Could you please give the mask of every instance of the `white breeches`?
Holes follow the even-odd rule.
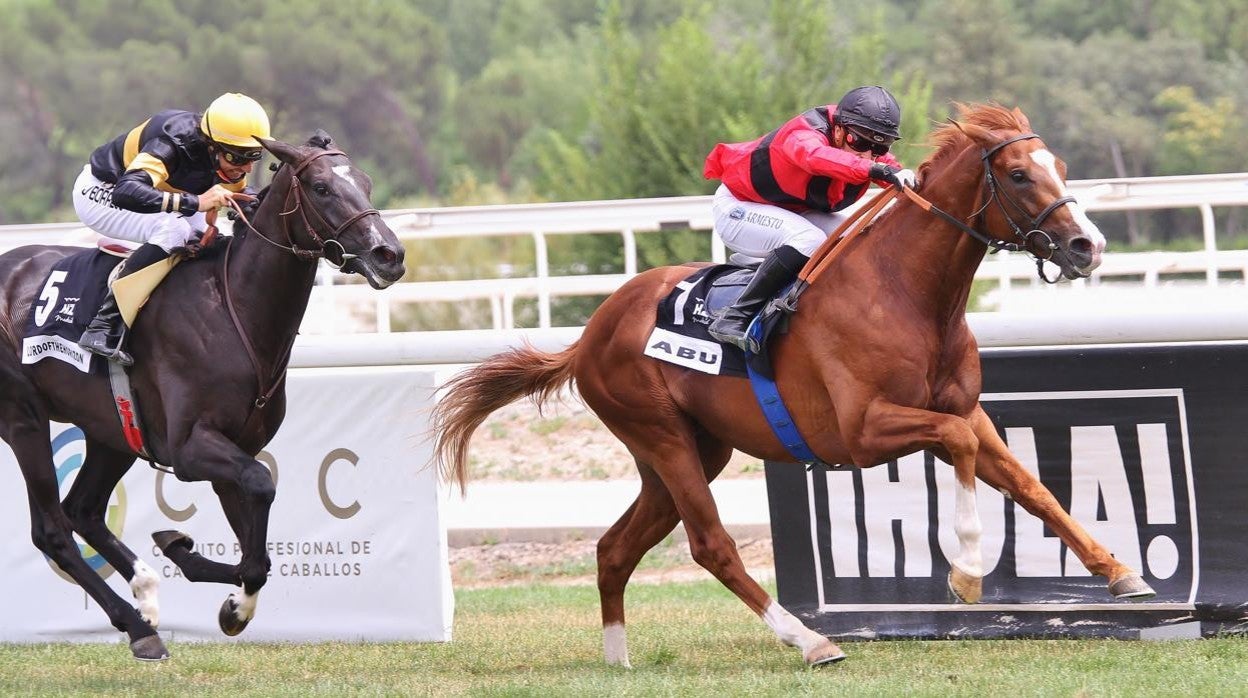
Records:
[[[720,185],[713,198],[712,205],[715,232],[729,249],[750,257],[761,258],[780,246],[788,245],[809,256],[822,244],[829,234],[847,218],[846,214],[811,211],[801,214],[772,205],[738,200],[725,185]]]
[[[198,232],[206,228],[203,211],[187,218],[177,213],[140,213],[117,208],[112,202],[113,185],[95,178],[88,164],[75,181],[72,197],[75,210],[81,221],[88,227],[102,235],[138,243],[152,243],[158,245],[167,252],[186,243]]]

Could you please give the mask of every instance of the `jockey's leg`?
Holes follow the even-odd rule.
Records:
[[[72,196],[76,213],[86,226],[102,235],[132,242],[145,243],[124,262],[119,277],[130,274],[166,258],[171,250],[186,243],[194,234],[194,230],[204,228],[204,213],[198,213],[188,218],[176,213],[140,213],[115,207],[111,202],[112,185],[97,180],[87,166],[77,179]],[[124,349],[126,328],[110,287],[100,309],[78,342],[84,349],[127,366],[133,364],[133,359]]]
[[[718,340],[757,352],[759,347],[751,347],[745,333],[751,320],[779,290],[794,279],[812,253],[826,239],[826,232],[820,225],[820,221],[771,205],[739,200],[722,184],[712,202],[715,233],[735,252],[764,260],[738,300],[732,305],[719,313],[709,329],[710,334]]]
[[[809,257],[791,246],[783,245],[768,254],[758,268],[738,299],[730,306],[720,311],[708,329],[709,335],[722,342],[734,344],[744,350],[757,353],[761,350],[747,335],[748,326],[752,320],[776,294],[795,279]]]
[[[128,367],[134,363],[133,357],[125,349],[127,329],[110,284],[103,303],[79,340],[79,345],[89,351]],[[157,244],[148,243],[135,250],[123,263],[117,279],[129,275],[168,257],[169,252]]]

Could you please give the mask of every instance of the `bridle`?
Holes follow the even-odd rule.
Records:
[[[282,244],[264,235],[250,221],[237,203],[230,199],[229,203],[249,230],[271,245],[290,252],[301,261],[314,263],[321,258],[339,270],[358,255],[347,253],[336,237],[348,227],[368,216],[381,213],[375,208],[363,209],[335,227],[329,239],[322,238],[311,224],[306,213],[309,209],[326,229],[332,227],[315,208],[305,206],[302,193],[303,183],[298,176],[309,164],[321,157],[346,154],[338,150],[320,150],[309,155],[294,165],[290,174],[291,184],[280,216],[285,217],[298,213],[307,234],[318,247],[314,248],[299,247],[291,234],[289,222],[284,226],[289,244]],[[230,289],[229,276],[231,253],[235,246],[231,244],[225,251],[221,280],[226,307],[258,379],[259,392],[244,423],[242,433],[246,433],[252,422],[262,411],[282,384],[295,336],[275,365],[271,375],[266,376],[254,347],[237,313]],[[332,243],[339,249],[339,261],[337,265],[327,257],[326,251]]]
[[[298,175],[310,164],[321,157],[346,154],[338,150],[320,150],[309,155],[293,165],[290,175],[291,183],[280,216],[285,217],[298,213],[306,233],[317,247],[309,248],[299,246],[291,235],[289,222],[285,227],[288,244],[279,243],[264,235],[252,225],[236,202],[229,201],[248,229],[273,246],[289,251],[302,261],[311,262],[321,258],[336,269],[340,269],[359,255],[348,253],[336,238],[348,227],[373,214],[380,216],[380,212],[374,208],[361,210],[335,227],[330,225],[316,208],[304,206],[303,184]],[[324,228],[332,228],[332,234],[326,239],[319,235],[307,216],[309,209]],[[334,262],[326,252],[332,245],[338,249],[338,261]]]
[[[935,206],[909,188],[904,189],[907,196],[921,207],[936,214],[976,240],[987,245],[992,254],[1002,250],[1024,252],[1032,256],[1036,262],[1038,276],[1047,283],[1056,283],[1060,278],[1060,273],[1052,279],[1045,276],[1043,262],[1053,259],[1056,254],[1065,254],[1060,245],[1049,233],[1041,229],[1041,225],[1054,211],[1068,203],[1076,203],[1076,198],[1068,195],[1054,200],[1034,217],[1030,216],[1024,207],[1006,190],[1000,187],[992,169],[992,157],[1003,148],[1018,141],[1040,138],[1036,133],[1024,133],[1005,140],[988,149],[982,150],[981,156],[984,166],[987,197],[970,216],[982,222],[984,211],[995,202],[1019,242],[1007,242],[990,236]],[[1048,254],[1042,257],[1031,251],[1029,245],[1035,236],[1041,236],[1041,246]],[[1006,206],[1007,205],[1026,221],[1026,234]]]

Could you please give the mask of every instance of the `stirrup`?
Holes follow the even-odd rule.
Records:
[[[708,332],[713,338],[722,343],[734,345],[744,351],[748,351],[751,344],[750,340],[747,334],[748,330],[748,323],[745,328],[738,329],[734,327],[732,333],[713,330],[708,327]]]
[[[90,337],[91,331],[87,330],[78,341],[78,345],[85,350],[93,354],[115,362],[123,366],[128,367],[134,365],[134,359],[128,352],[123,349],[124,335],[118,341],[116,346],[108,346],[109,336],[98,329],[96,337]]]

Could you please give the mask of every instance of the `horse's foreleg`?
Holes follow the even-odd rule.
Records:
[[[647,465],[639,462],[638,467],[642,477],[642,489],[636,500],[621,517],[599,540],[597,546],[598,579],[603,627],[604,656],[608,664],[629,667],[624,610],[624,592],[629,579],[642,557],[672,531],[679,520],[674,504],[662,482]]]
[[[1045,522],[1076,555],[1088,570],[1109,579],[1109,590],[1116,598],[1139,599],[1153,597],[1155,593],[1136,572],[1117,560],[1085,531],[1064,509],[1048,489],[1015,458],[997,432],[982,406],[977,406],[969,421],[981,443],[976,465],[976,475],[986,483],[1008,493],[1011,498],[1029,512]]]
[[[244,531],[239,541],[242,551],[241,559],[236,567],[237,579],[242,586],[242,594],[233,594],[224,602],[218,617],[222,631],[229,635],[235,635],[242,631],[253,617],[258,593],[268,579],[269,563],[266,547],[268,514],[276,492],[273,479],[265,466],[244,452],[220,433],[197,428],[178,453],[176,469],[179,478],[185,480],[203,480],[221,484],[237,493],[238,507],[237,512],[226,512],[231,516],[238,515],[245,519],[236,529]]]
[[[251,536],[250,523],[251,519],[246,512],[247,502],[240,490],[233,482],[214,482],[213,486],[228,522],[240,543]],[[242,631],[249,619],[253,617],[258,599],[258,588],[251,592],[245,585],[241,593],[231,594],[222,608],[219,617],[219,621],[223,630],[228,634],[233,635]],[[266,550],[264,559],[266,573],[272,566]]]
[[[982,563],[981,540],[982,527],[978,513],[975,492],[975,467],[979,441],[967,420],[954,416],[877,401],[867,409],[857,430],[842,428],[842,433],[859,435],[848,444],[855,463],[862,468],[875,465],[897,454],[937,448],[948,455],[953,464],[958,485],[956,489],[954,530],[959,540],[960,550],[957,558],[951,561],[950,588],[959,599],[967,603],[976,603],[982,595]]]
[[[153,627],[159,627],[159,575],[114,535],[107,525],[105,519],[110,497],[121,477],[129,470],[135,459],[133,455],[108,448],[99,442],[88,437],[84,462],[79,470],[69,493],[61,504],[75,531],[111,565],[129,584],[142,618]]]

